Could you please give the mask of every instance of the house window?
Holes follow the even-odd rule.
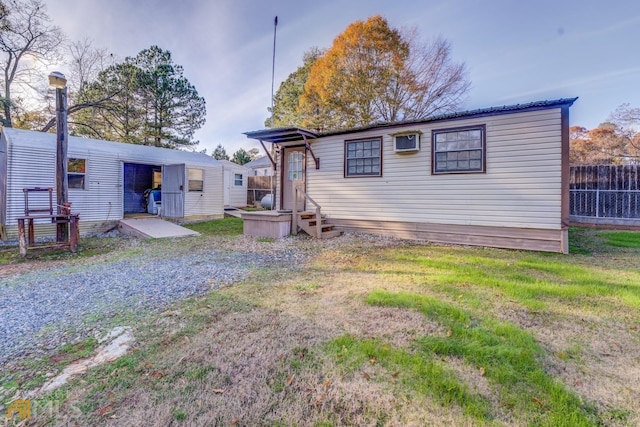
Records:
[[[485,139],[485,125],[479,126],[432,131],[432,171],[434,174],[457,173],[476,173],[485,171],[486,146]]]
[[[289,181],[301,180],[303,175],[303,154],[298,151],[294,151],[289,154],[288,159],[288,177]]]
[[[67,171],[68,189],[85,189],[86,165],[86,159],[72,158],[68,158]]]
[[[234,185],[237,186],[242,186],[243,184],[243,175],[241,174],[234,174]]]
[[[204,170],[200,169],[188,168],[188,191],[193,192],[203,192],[204,176]]]
[[[381,169],[382,162],[381,147],[382,143],[381,138],[371,138],[371,139],[348,141],[345,142],[345,177],[374,176],[382,176]]]

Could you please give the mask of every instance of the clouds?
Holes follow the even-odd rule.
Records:
[[[61,27],[73,41],[89,37],[98,46],[104,46],[121,58],[132,56],[154,44],[171,51],[175,62],[184,66],[185,75],[207,101],[207,123],[195,135],[210,152],[221,142],[230,153],[241,147],[250,148],[254,146],[241,132],[262,128],[270,101],[274,15],[279,17],[276,64],[276,87],[301,64],[303,52],[314,46],[325,47],[350,23],[380,13],[394,26],[415,26],[425,38],[440,34],[452,42],[454,58],[467,63],[473,85],[467,108],[477,108],[513,102],[527,102],[550,96],[582,96],[574,108],[573,123],[593,128],[621,103],[628,102],[640,107],[640,81],[634,43],[640,40],[640,16],[633,2],[619,2],[602,7],[576,0],[561,2],[546,0],[526,3],[494,0],[447,2],[391,2],[384,0],[328,0],[317,2],[298,0],[181,0],[110,0],[46,0],[53,22]]]

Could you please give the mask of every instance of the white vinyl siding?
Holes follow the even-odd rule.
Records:
[[[486,125],[486,169],[484,174],[431,174],[431,143],[424,143],[421,151],[408,155],[394,153],[393,136],[384,134],[382,144],[384,161],[381,179],[353,177],[345,179],[343,175],[344,161],[343,143],[345,135],[320,138],[312,143],[313,152],[321,159],[321,168],[308,167],[307,192],[330,218],[417,222],[485,226],[561,229],[561,109],[546,110],[428,123],[419,128],[423,135],[430,135],[433,129]],[[346,137],[368,138],[380,136],[380,130],[375,129]],[[417,130],[415,124],[404,130]],[[393,131],[403,132],[401,126]],[[308,155],[307,162],[314,162]]]
[[[223,171],[222,167],[202,167],[203,173],[203,192],[185,192],[185,201],[184,212],[185,218],[207,217],[213,214],[218,215],[224,215],[223,191]]]

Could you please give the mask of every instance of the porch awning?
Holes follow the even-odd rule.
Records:
[[[264,142],[268,142],[276,144],[299,141],[303,141],[313,158],[315,163],[316,169],[320,168],[319,158],[316,157],[308,141],[308,138],[316,139],[319,134],[300,128],[291,127],[293,128],[279,128],[248,132],[243,133],[249,138],[259,140],[271,162],[275,171],[276,165],[271,155],[264,145]]]
[[[316,139],[319,134],[300,128],[291,127],[293,128],[283,128],[267,129],[256,131],[246,132],[244,133],[248,138],[276,144],[305,140],[307,138]]]

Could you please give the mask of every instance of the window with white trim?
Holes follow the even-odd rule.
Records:
[[[69,189],[85,189],[86,181],[86,159],[76,158],[68,158],[67,165],[67,180]]]
[[[204,169],[188,168],[188,192],[202,192],[204,183]]]
[[[485,139],[486,130],[484,125],[476,126],[432,131],[432,172],[435,174],[458,173],[481,173],[485,171],[486,146]]]
[[[236,174],[238,173],[234,174],[234,185],[237,186],[242,186],[243,184],[243,175],[241,174]]]
[[[378,177],[382,175],[382,138],[374,138],[359,140],[345,141],[345,156],[344,177],[362,177],[371,176]]]

